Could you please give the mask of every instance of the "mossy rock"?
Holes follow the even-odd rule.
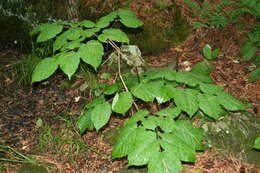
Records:
[[[136,30],[123,28],[129,36],[130,40],[130,44],[137,45],[140,49],[143,55],[147,55],[158,54],[162,52],[168,48],[173,45],[177,45],[181,43],[186,39],[190,32],[190,27],[185,18],[181,16],[179,6],[173,5],[164,10],[159,10],[155,8],[154,9],[150,9],[144,14],[148,16],[144,20],[144,25]]]
[[[203,125],[203,128],[210,144],[215,148],[231,154],[249,163],[260,165],[260,151],[255,150],[252,148],[255,140],[257,136],[260,136],[260,120],[253,114],[249,112],[242,112],[240,113],[233,113],[229,116],[226,117],[222,120],[215,123],[207,123]]]

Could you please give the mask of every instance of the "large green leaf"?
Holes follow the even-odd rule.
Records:
[[[253,148],[258,149],[260,150],[260,136],[258,136],[255,141],[254,144]]]
[[[32,76],[32,83],[41,81],[49,77],[55,72],[58,67],[57,59],[54,57],[50,57],[48,58],[42,59],[37,65],[34,70]]]
[[[111,113],[111,107],[109,103],[108,102],[104,102],[106,103],[96,105],[93,109],[91,113],[91,119],[97,131],[101,128],[109,121]]]
[[[203,135],[203,129],[194,127],[189,120],[178,120],[180,121],[176,121],[174,128],[172,133],[174,134],[183,140],[187,144],[192,148],[193,148],[196,150],[203,150],[203,148],[201,144],[202,139]]]
[[[65,36],[67,40],[78,40],[83,34],[83,30],[81,28],[77,27],[72,27],[70,28],[62,34],[66,35]]]
[[[176,75],[176,81],[180,83],[184,83],[188,85],[193,87],[199,84],[200,82],[201,84],[201,80],[200,80],[193,75],[192,73],[188,72],[178,72]]]
[[[130,28],[136,28],[142,26],[144,24],[143,21],[140,20],[140,19],[132,17],[130,18],[125,17],[121,17],[120,22],[124,25]]]
[[[155,152],[159,152],[160,148],[159,144],[156,137],[156,133],[151,131],[147,131],[146,129],[142,128],[138,128],[136,132],[135,139],[134,138],[136,145],[134,149],[128,154],[128,161],[129,161],[128,165],[131,166],[135,165],[136,166],[146,165],[151,157],[153,157],[153,156]]]
[[[78,53],[81,58],[85,63],[90,64],[95,70],[100,65],[102,60],[102,56],[104,55],[104,50],[103,46],[100,42],[95,40],[90,40],[92,41],[88,41],[87,44],[82,44],[78,51]]]
[[[82,26],[83,26],[87,28],[93,28],[95,25],[95,23],[89,20],[84,20],[79,23],[81,27]]]
[[[101,104],[107,101],[106,100],[104,97],[105,96],[101,96],[95,99],[89,103],[85,105],[86,110],[87,109],[94,108],[96,105]]]
[[[226,113],[220,106],[216,96],[205,94],[199,94],[198,96],[199,106],[202,111],[210,117],[216,120],[217,119],[221,116],[225,115]]]
[[[197,96],[196,95],[196,90],[186,89],[188,90],[176,90],[174,98],[175,103],[179,108],[185,112],[191,117],[197,112],[198,108]]]
[[[219,86],[214,84],[205,84],[201,83],[199,86],[201,91],[205,93],[215,95],[220,92],[223,92],[224,91],[224,87],[223,86]]]
[[[61,51],[63,52],[75,49],[79,48],[81,45],[81,40],[76,40],[68,42],[62,46]]]
[[[118,42],[125,43],[129,43],[129,39],[128,37],[122,30],[118,29],[104,29],[100,35],[98,36],[98,40],[102,42],[106,42],[108,39]]]
[[[96,22],[95,27],[100,28],[105,28],[109,26],[110,25],[110,21],[111,23],[117,16],[117,12],[113,12],[107,15],[102,17]]]
[[[194,74],[205,76],[208,76],[212,71],[212,65],[204,61],[197,63],[193,68],[192,66],[192,71],[190,71]]]
[[[121,83],[117,82],[118,83],[115,83],[111,85],[109,85],[105,88],[104,93],[106,95],[110,95],[115,93],[119,91],[119,89],[120,91],[122,87],[123,87]]]
[[[93,110],[85,110],[87,111],[83,111],[80,116],[77,122],[77,128],[79,129],[79,133],[82,134],[87,130],[91,130],[94,129],[94,125],[91,120],[91,111]]]
[[[169,152],[180,160],[182,161],[189,162],[195,162],[195,153],[196,155],[195,148],[194,148],[187,143],[186,142],[186,141],[182,139],[182,137],[186,137],[180,134],[176,134],[179,132],[175,130],[173,134],[165,133],[160,134],[161,139],[160,142],[161,146],[164,150],[165,152]]]
[[[223,92],[218,93],[217,98],[218,102],[226,109],[231,111],[246,110],[246,105],[242,103],[238,100],[232,96],[228,94],[223,91]]]
[[[53,51],[55,54],[55,51],[59,50],[61,47],[67,43],[67,41],[66,37],[62,34],[60,36],[56,37],[56,39],[53,45]]]
[[[156,112],[156,114],[161,116],[170,117],[174,119],[175,118],[179,116],[181,112],[181,109],[179,107],[171,106],[171,107],[163,109],[159,110],[161,111]]]
[[[136,145],[135,141],[135,137],[138,135],[137,130],[137,125],[135,124],[129,123],[131,124],[124,125],[124,127],[120,129],[119,135],[118,135],[116,144],[113,146],[112,155],[112,159],[123,157],[127,155],[128,154],[133,151]]]
[[[148,173],[181,173],[182,168],[180,160],[176,157],[173,152],[169,151],[164,151],[162,152],[158,152],[153,154],[153,158],[152,156],[150,160],[149,159],[148,168]]]
[[[52,24],[48,23],[44,23],[46,24],[42,24],[35,27],[30,33],[32,35],[36,34],[37,33],[41,32],[49,28]]]
[[[171,99],[173,94],[171,89],[163,85],[163,81],[157,81],[153,82],[143,83],[137,85],[137,86],[132,88],[131,91],[134,96],[144,101],[151,102],[152,102],[155,97],[159,104],[163,103],[170,100]]]
[[[44,29],[46,30],[42,30],[40,34],[37,38],[37,42],[43,42],[55,37],[57,35],[62,31],[63,27],[62,25],[59,25],[55,23],[51,24],[46,26],[49,26]]]
[[[71,78],[71,77],[76,71],[78,67],[80,62],[80,58],[78,54],[75,52],[67,52],[69,53],[65,53],[61,56],[59,56],[58,61],[59,65],[63,72],[67,75],[70,80]]]
[[[112,106],[112,110],[117,113],[121,114],[125,114],[129,109],[130,108],[131,108],[133,101],[132,94],[129,92],[123,92],[119,93],[118,95],[118,92],[115,96],[113,100]]]

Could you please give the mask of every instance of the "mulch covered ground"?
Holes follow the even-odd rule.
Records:
[[[13,77],[10,65],[16,62],[20,55],[13,50],[2,50],[0,53],[0,112],[0,143],[11,146],[24,153],[34,153],[37,159],[54,164],[56,168],[51,172],[86,173],[110,173],[121,168],[127,162],[124,159],[115,161],[110,161],[112,146],[108,143],[104,141],[104,132],[112,128],[123,124],[124,119],[116,117],[112,118],[108,126],[99,132],[88,132],[82,136],[81,140],[92,148],[87,151],[86,157],[80,157],[74,162],[64,159],[60,154],[54,155],[47,153],[40,153],[35,152],[38,145],[41,129],[35,125],[36,121],[40,118],[47,124],[57,128],[61,126],[61,121],[57,119],[57,116],[64,116],[64,112],[73,118],[78,117],[84,105],[90,99],[89,96],[80,92],[77,87],[64,90],[60,87],[64,80],[64,75],[60,74],[56,75],[47,83],[31,87],[21,87],[16,84]],[[173,46],[160,55],[143,57],[152,65],[163,65],[176,60],[177,56],[180,66],[180,70],[185,70],[188,66],[192,66],[202,59],[202,49],[205,44],[209,44],[214,48],[221,48],[220,54],[214,62],[214,69],[211,75],[216,84],[223,86],[227,92],[243,101],[252,105],[249,111],[254,112],[260,119],[260,80],[253,82],[249,82],[248,75],[250,71],[247,67],[251,66],[252,62],[244,62],[239,59],[239,48],[246,37],[247,31],[241,31],[232,25],[224,29],[198,29],[192,32],[183,44],[177,46]],[[244,163],[230,155],[224,156],[213,150],[198,154],[197,161],[194,165],[184,165],[186,173],[254,173],[260,172],[259,167]],[[189,17],[189,10],[183,6],[182,11],[183,15],[187,16],[189,21],[195,20]],[[249,26],[257,22],[250,18],[246,18]],[[145,7],[151,5],[148,1],[142,1],[141,6]],[[15,172],[14,169],[7,168],[7,173]],[[132,5],[133,11],[136,4],[140,5],[140,2]],[[79,101],[74,100],[80,95]],[[181,5],[183,5],[181,1],[176,1]],[[64,132],[58,132],[60,135]]]

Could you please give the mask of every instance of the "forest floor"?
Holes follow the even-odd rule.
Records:
[[[111,155],[112,145],[105,141],[104,133],[110,129],[122,125],[125,119],[118,117],[113,117],[105,128],[98,132],[94,131],[88,132],[82,136],[78,134],[75,128],[75,120],[84,106],[91,98],[85,93],[80,92],[77,84],[72,88],[62,89],[61,86],[64,82],[65,75],[59,73],[43,84],[39,84],[36,86],[21,87],[16,82],[10,67],[20,58],[19,52],[13,50],[2,50],[0,53],[0,121],[0,144],[12,147],[25,155],[30,155],[35,159],[49,164],[49,172],[84,173],[111,173],[123,167],[127,163],[125,159],[111,161]],[[220,54],[213,63],[213,71],[211,76],[216,84],[224,87],[227,92],[246,103],[253,104],[248,110],[254,113],[260,118],[260,80],[253,82],[249,81],[249,67],[253,65],[251,62],[244,62],[239,59],[239,51],[241,44],[246,39],[247,30],[240,31],[236,26],[231,25],[223,29],[200,29],[194,30],[182,44],[177,46],[173,46],[162,53],[158,55],[144,57],[149,64],[159,66],[175,61],[177,56],[180,66],[179,70],[184,70],[189,66],[191,67],[199,61],[203,59],[202,53],[202,49],[205,44],[208,44],[215,48],[221,48]],[[229,155],[223,155],[213,149],[197,154],[197,160],[195,164],[184,164],[184,173],[260,173],[260,166],[251,165]],[[11,173],[16,172],[21,163],[4,162],[0,162],[0,168],[5,169],[5,173]],[[0,146],[0,157],[15,159],[21,158],[21,156],[12,153],[9,147],[8,152],[1,152]],[[40,127],[35,124],[39,119],[43,120],[43,125]],[[256,22],[249,18],[246,21],[249,26]],[[183,9],[183,15],[187,15],[185,9]],[[76,80],[79,84],[82,80]]]

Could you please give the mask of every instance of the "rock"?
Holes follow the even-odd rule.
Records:
[[[203,125],[203,128],[210,144],[215,148],[231,154],[236,157],[241,159],[246,162],[259,165],[260,163],[260,152],[256,150],[252,149],[252,147],[257,136],[260,136],[260,120],[253,114],[249,112],[242,112],[238,113],[233,113],[228,116],[224,117],[224,119],[214,123],[207,123]]]

